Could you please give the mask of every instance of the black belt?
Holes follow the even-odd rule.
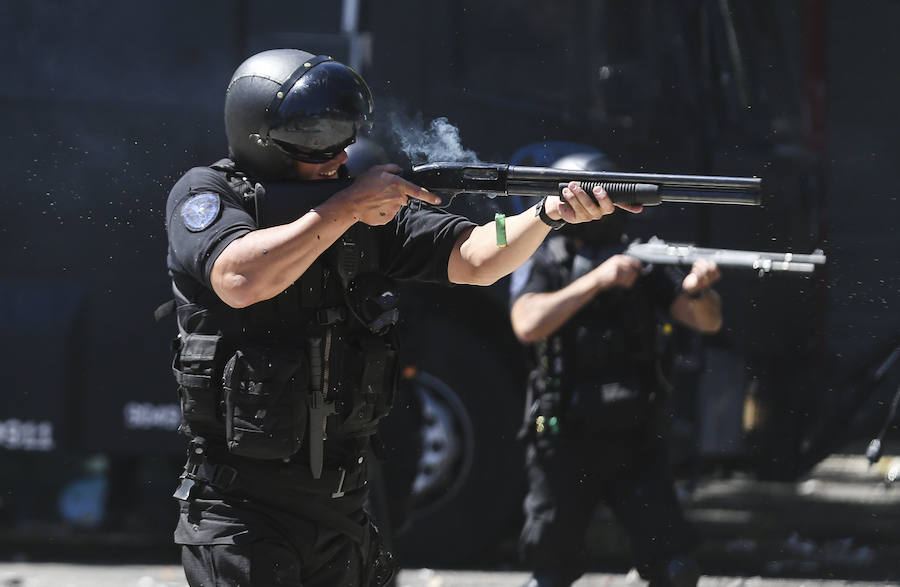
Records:
[[[213,445],[204,448],[202,453],[192,453],[185,466],[185,470],[181,477],[184,488],[179,487],[174,497],[186,500],[195,481],[201,481],[219,490],[225,490],[239,486],[252,491],[255,479],[265,479],[261,483],[269,484],[274,476],[291,487],[312,493],[329,495],[333,498],[340,498],[347,492],[362,488],[367,482],[366,468],[363,456],[359,456],[355,466],[323,470],[320,478],[316,479],[307,465],[295,462],[269,461],[236,457],[227,452],[226,448]],[[207,455],[212,456],[213,462],[208,459]]]
[[[254,493],[256,488],[271,490],[273,477],[292,488],[334,498],[342,497],[345,493],[366,486],[366,468],[361,464],[349,471],[343,468],[323,471],[320,479],[314,479],[310,470],[302,464],[252,460],[239,458],[238,468],[222,463],[212,463],[207,458],[205,449],[201,452],[193,452],[196,447],[192,442],[192,451],[181,477],[181,482],[172,497],[182,500],[189,500],[192,488],[199,482],[219,490],[244,489]],[[309,502],[309,518],[320,520],[344,533],[359,544],[365,539],[367,524],[360,525],[338,510],[325,506],[323,502],[316,506]],[[305,507],[302,501],[293,505],[298,508]]]

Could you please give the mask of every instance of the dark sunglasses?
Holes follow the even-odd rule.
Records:
[[[293,159],[305,163],[318,164],[325,163],[335,158],[349,146],[357,141],[355,136],[337,145],[318,150],[313,150],[302,148],[280,140],[271,139],[272,144],[276,146],[280,150]]]

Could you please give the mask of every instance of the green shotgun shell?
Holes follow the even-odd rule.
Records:
[[[505,222],[505,214],[499,213],[495,213],[496,239],[496,244],[498,248],[503,248],[507,246],[507,242]]]

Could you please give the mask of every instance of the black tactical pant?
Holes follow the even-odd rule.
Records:
[[[529,443],[526,455],[529,490],[524,503],[526,518],[520,540],[520,553],[535,574],[554,576],[560,585],[571,583],[583,574],[587,564],[585,553],[585,534],[593,512],[599,503],[606,503],[625,530],[630,542],[635,565],[643,578],[657,585],[671,584],[665,577],[670,561],[690,554],[698,542],[696,531],[685,521],[675,493],[663,441],[655,437],[622,438],[579,440],[558,437]]]
[[[199,481],[193,487],[189,498],[181,502],[181,512],[175,535],[176,543],[182,545],[182,562],[188,582],[192,587],[323,587],[328,586],[379,587],[388,583],[395,571],[392,557],[384,548],[377,530],[364,508],[368,489],[362,484],[339,497],[332,497],[332,491],[312,491],[297,480],[301,477],[275,463],[255,467],[236,467],[236,476],[218,474],[216,464],[205,470],[215,483]]]

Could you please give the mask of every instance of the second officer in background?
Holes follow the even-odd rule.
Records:
[[[585,533],[596,505],[606,503],[627,532],[638,572],[653,587],[694,587],[700,572],[691,555],[698,538],[681,513],[669,467],[665,431],[665,389],[657,353],[657,314],[662,311],[684,325],[704,333],[716,333],[722,325],[720,297],[711,287],[721,276],[714,262],[696,262],[687,275],[672,266],[645,271],[640,260],[621,254],[626,247],[624,229],[626,214],[616,212],[600,223],[560,226],[512,279],[510,322],[518,339],[531,347],[534,364],[529,380],[523,436],[527,441],[526,464],[529,486],[524,505],[526,520],[520,536],[520,552],[533,574],[526,587],[559,587],[571,585],[586,570]],[[609,171],[608,159],[599,154],[589,157],[568,156],[553,166]]]

